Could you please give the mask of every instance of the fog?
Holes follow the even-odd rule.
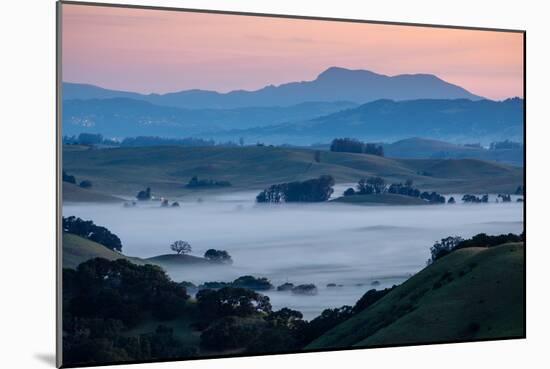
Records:
[[[207,281],[230,281],[242,275],[250,274],[269,278],[275,286],[287,282],[316,284],[319,290],[317,296],[298,296],[285,292],[267,291],[274,308],[289,307],[301,311],[308,320],[317,315],[325,308],[352,305],[375,283],[377,289],[400,283],[424,267],[429,256],[429,248],[435,241],[450,235],[469,237],[481,232],[490,234],[519,233],[523,228],[523,207],[521,203],[504,203],[413,206],[361,206],[330,203],[290,205],[258,205],[254,203],[255,192],[244,192],[227,195],[203,197],[202,203],[192,198],[180,200],[180,208],[161,208],[157,201],[131,208],[125,208],[119,205],[101,205],[65,204],[63,210],[64,216],[74,215],[106,227],[122,239],[124,255],[147,257],[170,253],[169,244],[178,239],[188,241],[193,247],[192,255],[202,256],[208,248],[228,250],[235,263],[230,267],[181,267],[167,270],[175,281],[187,280],[197,284]],[[328,283],[340,284],[344,287],[326,288]],[[338,192],[347,186],[342,185]]]

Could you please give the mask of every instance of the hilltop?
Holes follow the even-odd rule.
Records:
[[[516,243],[487,248],[468,248],[455,251],[427,267],[396,288],[370,307],[332,329],[308,345],[307,349],[358,347],[370,347],[419,343],[451,342],[456,341],[514,337],[519,338],[525,336],[524,316],[524,243]]]

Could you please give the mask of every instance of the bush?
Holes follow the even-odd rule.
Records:
[[[223,250],[220,250],[210,249],[205,252],[204,257],[209,260],[217,263],[224,264],[231,264],[234,262],[233,261],[231,257],[227,251]]]
[[[317,287],[313,284],[302,284],[292,288],[291,291],[293,294],[308,295],[315,295],[319,292],[318,291]]]

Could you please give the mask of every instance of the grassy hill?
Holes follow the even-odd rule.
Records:
[[[425,190],[434,190],[440,192],[512,192],[523,183],[523,171],[519,168],[498,163],[469,159],[392,159],[369,155],[320,151],[320,162],[315,162],[315,150],[292,148],[247,146],[243,147],[143,147],[94,150],[79,150],[69,149],[64,152],[64,169],[78,177],[90,179],[94,184],[94,190],[106,194],[132,196],[148,185],[158,196],[180,196],[191,192],[183,186],[194,176],[204,179],[231,181],[232,186],[222,191],[235,191],[247,189],[258,190],[275,183],[309,179],[324,174],[330,174],[339,182],[354,182],[365,176],[383,176],[388,182],[403,181],[409,178],[415,180],[415,186]]]
[[[62,191],[63,196],[63,200],[67,202],[91,202],[114,203],[122,203],[124,200],[115,196],[87,189],[84,189],[74,184],[63,182]]]
[[[101,244],[94,242],[73,234],[64,233],[62,242],[63,244],[63,268],[75,268],[82,262],[98,257],[104,258],[109,260],[126,259],[136,264],[145,264],[146,262],[141,259],[133,257],[129,257],[109,249]]]
[[[190,255],[165,254],[145,259],[147,262],[158,265],[165,266],[193,265],[220,265],[215,263],[214,263],[207,259]]]
[[[75,268],[81,263],[94,258],[100,257],[110,260],[125,259],[139,265],[146,264],[152,264],[160,266],[164,268],[172,268],[191,265],[196,266],[200,265],[211,266],[219,266],[219,265],[201,257],[197,257],[189,255],[177,255],[173,254],[167,255],[162,255],[145,259],[127,256],[121,253],[111,250],[103,245],[73,234],[63,233],[63,268]]]
[[[524,315],[524,245],[520,243],[503,245],[491,248],[469,248],[456,251],[442,258],[417,274],[395,289],[372,306],[329,331],[306,347],[311,349],[348,347],[352,346],[367,347],[402,344],[444,342],[508,337],[521,337],[525,336]]]

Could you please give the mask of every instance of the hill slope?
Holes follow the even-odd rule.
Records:
[[[312,349],[347,347],[353,346],[364,347],[418,343],[428,343],[497,338],[525,336],[524,315],[524,245],[520,243],[503,245],[491,248],[469,248],[456,251],[427,267],[401,285],[370,307],[331,330],[307,346]]]
[[[62,241],[63,249],[63,268],[76,268],[81,263],[94,258],[100,257],[109,260],[125,259],[136,264],[145,264],[145,261],[141,259],[133,257],[129,257],[114,251],[98,243],[94,242],[73,234],[64,233]]]
[[[259,190],[272,184],[313,178],[323,174],[333,175],[338,183],[355,182],[362,177],[375,175],[384,177],[388,182],[403,181],[410,178],[414,180],[416,186],[424,190],[436,190],[440,192],[512,192],[523,183],[523,171],[517,167],[471,159],[455,160],[431,159],[422,160],[406,159],[393,159],[369,155],[320,151],[320,162],[315,162],[315,150],[290,148],[246,146],[242,147],[143,147],[77,151],[70,150],[64,151],[64,169],[78,177],[87,178],[94,182],[94,190],[110,194],[132,196],[149,185],[158,196],[182,195],[190,192],[184,186],[194,175],[202,179],[224,180],[231,182],[232,186],[222,191]]]
[[[144,100],[158,105],[197,109],[209,108],[222,109],[258,106],[288,106],[310,101],[350,101],[358,103],[363,103],[384,98],[396,100],[405,100],[425,98],[445,98],[452,99],[463,98],[477,100],[481,98],[460,87],[444,81],[433,75],[425,74],[412,74],[389,76],[379,74],[366,70],[353,70],[335,67],[331,67],[321,73],[312,81],[291,82],[277,86],[270,85],[255,91],[238,90],[225,93],[201,90],[188,90],[160,95],[156,94],[146,95],[121,91],[108,90],[96,86],[63,82],[63,100],[123,97]]]

